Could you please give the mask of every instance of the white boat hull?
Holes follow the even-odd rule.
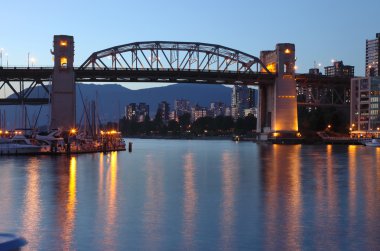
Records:
[[[6,155],[25,154],[36,154],[42,152],[43,148],[39,146],[29,145],[23,145],[8,143],[4,144],[0,144],[0,155]]]
[[[376,139],[371,139],[373,140],[364,142],[364,145],[369,146],[376,147],[380,147],[380,140]]]

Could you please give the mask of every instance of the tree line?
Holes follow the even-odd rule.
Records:
[[[187,136],[229,136],[235,134],[248,134],[256,130],[256,119],[252,114],[244,118],[240,118],[235,121],[231,116],[204,117],[200,118],[193,122],[191,122],[191,116],[188,112],[178,117],[178,120],[170,120],[167,122],[163,121],[161,114],[158,111],[155,117],[152,121],[149,116],[146,116],[143,122],[138,122],[133,120],[129,120],[124,116],[119,122],[119,129],[124,136],[143,136],[156,135]]]

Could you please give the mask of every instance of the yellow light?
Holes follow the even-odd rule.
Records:
[[[349,130],[352,131],[352,128],[350,126]]]
[[[274,131],[273,136],[276,137],[280,136],[280,133],[276,132],[275,133]]]
[[[276,73],[276,64],[274,63],[273,63],[266,65],[266,66],[269,71],[274,73],[275,71]]]
[[[0,130],[0,134],[4,133],[2,132],[4,131]]]
[[[60,66],[63,67],[67,67],[67,60],[68,62],[67,57],[61,57],[60,60]]]
[[[377,130],[379,131],[380,129],[378,126]]]
[[[328,128],[331,128],[331,125],[328,125]]]
[[[5,134],[9,134],[9,132],[7,131],[5,131]]]
[[[286,49],[285,52],[285,54],[290,54],[292,52],[288,49]]]
[[[73,134],[75,134],[77,132],[76,129],[72,129],[69,131]]]
[[[61,40],[60,42],[60,46],[66,47],[68,43],[67,42],[66,40]]]
[[[300,132],[298,132],[297,135],[297,137],[301,137],[302,136]]]

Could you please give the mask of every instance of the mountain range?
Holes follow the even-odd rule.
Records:
[[[124,115],[125,107],[131,103],[138,103],[143,102],[148,104],[150,108],[150,113],[151,119],[156,113],[157,107],[160,102],[165,101],[170,104],[170,109],[173,109],[174,99],[186,99],[190,101],[192,105],[199,104],[197,105],[208,107],[211,102],[219,101],[225,103],[228,107],[231,103],[231,95],[232,89],[223,85],[187,84],[175,84],[167,86],[142,89],[136,90],[132,90],[118,84],[77,84],[77,121],[80,120],[83,114],[83,104],[93,100],[98,104],[98,111],[101,122],[116,121]],[[32,124],[37,120],[39,125],[44,125],[48,124],[50,107],[46,105],[44,106],[27,106],[28,121]],[[6,111],[7,117],[7,124],[8,128],[21,127],[21,107],[9,106],[0,106],[0,110]],[[36,87],[31,96],[36,96],[43,92],[40,87]],[[15,98],[15,94],[8,97]]]

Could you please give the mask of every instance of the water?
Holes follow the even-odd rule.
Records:
[[[380,248],[380,148],[370,148],[362,146],[316,146],[255,144],[249,142],[215,141],[133,140],[133,152],[72,156],[0,157],[0,232],[18,233],[30,241],[24,250],[375,250]]]

